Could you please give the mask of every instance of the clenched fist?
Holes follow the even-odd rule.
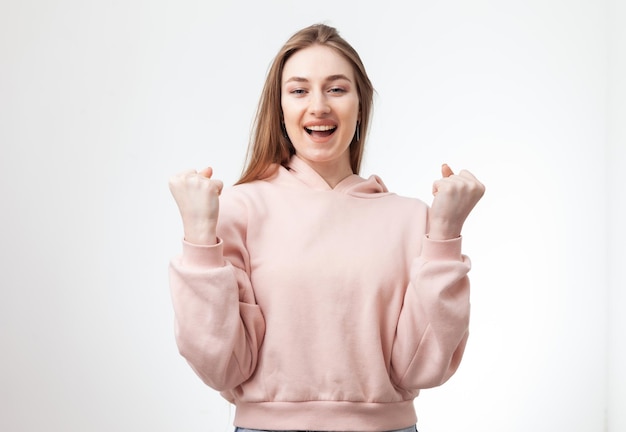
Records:
[[[217,243],[216,228],[219,211],[219,197],[224,184],[219,180],[212,179],[213,169],[209,167],[201,171],[189,170],[169,178],[169,187],[178,207],[182,218],[185,241],[200,245],[212,245]]]
[[[485,187],[469,172],[465,170],[460,171],[456,176],[448,165],[444,164],[442,168],[442,178],[433,183],[433,193],[434,197],[429,214],[429,238],[437,240],[444,240],[459,237],[464,223],[469,214],[485,192]]]

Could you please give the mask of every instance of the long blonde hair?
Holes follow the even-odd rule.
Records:
[[[360,104],[360,121],[357,125],[358,131],[350,145],[350,162],[353,173],[359,173],[372,110],[374,90],[359,56],[355,49],[341,37],[335,28],[322,24],[316,24],[298,31],[288,40],[275,57],[269,70],[258,106],[246,160],[246,164],[241,177],[236,184],[240,184],[269,177],[274,173],[279,164],[285,166],[295,151],[283,128],[282,121],[281,94],[281,81],[285,63],[295,52],[313,45],[323,45],[334,49],[349,61],[353,67]]]

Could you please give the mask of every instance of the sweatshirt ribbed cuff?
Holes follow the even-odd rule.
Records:
[[[431,239],[426,236],[423,241],[422,248],[421,257],[426,260],[462,260],[461,250],[462,242],[462,237],[446,240],[435,240]]]
[[[192,267],[211,268],[221,267],[224,265],[223,252],[223,241],[218,238],[218,243],[214,245],[198,245],[182,240],[183,251],[182,256],[182,261],[184,265]]]

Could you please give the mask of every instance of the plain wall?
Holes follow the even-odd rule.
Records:
[[[416,402],[420,432],[478,431],[623,431],[624,359],[623,277],[620,273],[624,212],[624,22],[624,6],[617,1],[572,0],[405,2],[400,3],[265,1],[159,1],[3,0],[0,4],[0,274],[2,278],[0,305],[0,431],[230,431],[234,409],[198,379],[177,352],[173,336],[173,318],[167,278],[168,260],[180,251],[181,223],[167,187],[168,176],[184,169],[213,165],[217,176],[232,185],[241,170],[252,119],[270,61],[285,40],[299,28],[319,21],[334,25],[361,54],[378,93],[362,175],[379,174],[392,191],[430,201],[430,189],[442,162],[473,171],[487,186],[487,193],[465,226],[464,250],[472,259],[472,334],[460,371],[441,388],[423,391]]]
[[[626,241],[626,193],[624,189],[626,181],[626,105],[626,2],[619,0],[610,0],[608,9],[609,23],[609,88],[608,156],[606,169],[608,214],[607,233],[609,252],[609,319],[608,394],[609,398],[608,415],[608,431],[626,431],[626,362],[626,315],[624,311],[626,304],[626,274],[624,270],[624,245]]]

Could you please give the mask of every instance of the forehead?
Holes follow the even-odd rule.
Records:
[[[354,74],[352,65],[346,58],[333,48],[321,45],[315,45],[302,49],[293,54],[286,62],[283,69],[282,82],[294,77],[305,78],[309,80],[320,79],[336,75],[344,75],[354,82]]]

